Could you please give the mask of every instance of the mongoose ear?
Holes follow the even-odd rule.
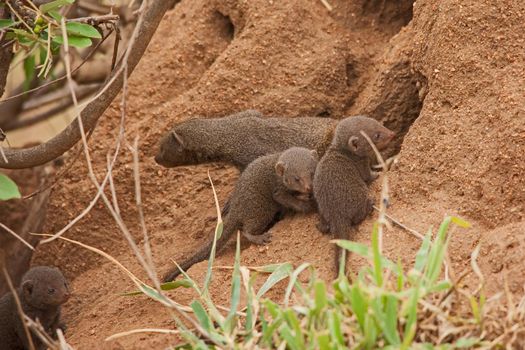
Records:
[[[282,177],[284,175],[285,165],[283,162],[279,161],[280,162],[277,162],[275,166],[275,170],[278,176]]]
[[[349,138],[348,145],[351,151],[355,152],[357,151],[359,146],[358,142],[358,138],[357,136],[353,136]]]
[[[311,150],[311,153],[312,157],[318,160],[319,159],[318,152],[315,150]]]
[[[24,293],[24,295],[29,296],[31,296],[33,289],[33,282],[30,280],[25,280],[22,285],[22,289]]]
[[[171,134],[175,141],[179,144],[184,147],[184,143],[180,135],[179,135],[174,131],[172,131]]]

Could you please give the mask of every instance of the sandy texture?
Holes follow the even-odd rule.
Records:
[[[130,80],[127,122],[127,141],[140,137],[142,189],[146,219],[159,272],[167,271],[171,258],[182,259],[211,234],[216,217],[207,170],[213,179],[222,204],[239,174],[231,166],[207,165],[166,170],[153,163],[157,140],[172,124],[195,115],[218,116],[252,107],[270,115],[290,116],[314,115],[338,118],[365,112],[384,122],[399,134],[391,153],[399,152],[399,163],[391,170],[392,215],[421,232],[437,225],[445,214],[457,214],[472,222],[473,229],[454,231],[449,258],[456,274],[468,266],[471,251],[481,242],[480,264],[489,279],[489,294],[500,290],[506,275],[514,292],[522,292],[525,227],[525,166],[521,160],[525,151],[525,5],[517,1],[466,0],[418,0],[412,11],[412,1],[328,0],[335,8],[330,14],[320,1],[214,0],[183,0],[166,16],[146,54]],[[161,348],[174,339],[168,336],[134,335],[106,344],[102,339],[116,332],[145,327],[174,327],[163,307],[141,297],[123,297],[118,294],[133,288],[131,282],[110,263],[83,249],[60,242],[39,247],[34,262],[58,265],[72,282],[74,297],[65,305],[65,319],[69,322],[68,340],[79,349],[132,349]],[[307,260],[320,268],[323,276],[329,277],[332,259],[329,238],[315,231],[316,215],[288,217],[274,227],[274,241],[266,247],[245,246],[241,257],[244,264],[257,265],[286,261],[297,264]],[[88,216],[73,227],[66,235],[109,252],[141,277],[145,277],[104,205],[99,202]],[[45,231],[56,232],[85,208],[96,193],[81,159],[53,193]],[[124,148],[113,174],[122,215],[136,237],[141,237],[135,203],[130,153]],[[90,142],[97,175],[103,178],[107,152],[113,150],[120,114],[120,101],[115,101],[102,118]],[[384,245],[387,256],[410,263],[420,242],[399,229],[387,231]],[[217,272],[213,297],[221,304],[227,299],[228,271]],[[372,218],[361,224],[354,239],[368,243]],[[232,246],[217,261],[221,266],[233,263]],[[176,301],[188,302],[192,296],[183,290],[174,294]],[[203,276],[205,262],[189,270],[192,276]],[[357,269],[361,262],[352,258],[352,268]],[[377,195],[378,183],[372,187]]]

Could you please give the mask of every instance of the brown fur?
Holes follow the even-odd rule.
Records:
[[[155,158],[157,163],[166,167],[182,166],[216,161],[231,163],[241,169],[245,168],[249,163],[262,156],[281,152],[291,147],[303,147],[316,150],[321,157],[330,144],[333,130],[337,124],[336,120],[326,118],[310,117],[289,118],[263,117],[260,112],[253,110],[248,110],[222,118],[195,118],[180,123],[164,136],[160,143],[159,151]]]
[[[375,120],[367,117],[357,116],[344,119],[337,126],[332,144],[319,163],[314,178],[314,196],[317,202],[321,220],[318,227],[321,232],[334,234],[339,239],[347,239],[351,229],[365,219],[372,209],[373,201],[369,198],[367,184],[372,181],[372,175],[370,171],[370,159],[373,155],[373,151],[365,138],[360,133],[361,129],[367,134],[379,150],[384,149],[394,136],[393,132],[384,127]],[[342,250],[338,249],[336,256],[336,271],[338,271]]]
[[[303,148],[293,147],[281,153],[260,157],[250,164],[240,176],[229,202],[229,211],[225,216],[222,236],[217,240],[216,247],[217,253],[223,248],[234,233],[238,230],[242,230],[243,236],[253,243],[262,244],[268,243],[272,235],[267,231],[274,222],[276,218],[283,210],[288,209],[300,212],[308,212],[315,209],[315,204],[311,198],[313,178],[318,160],[317,152]],[[209,258],[213,242],[210,241],[180,265],[185,272],[193,265]],[[168,272],[164,280],[169,281],[175,279],[180,273],[180,269]]]
[[[70,293],[66,280],[62,274],[58,269],[44,266],[32,267],[23,277],[20,287],[17,290],[17,294],[24,312],[27,316],[36,321],[38,319],[46,331],[51,337],[56,338],[56,330],[59,328],[65,331],[65,326],[60,319],[60,305],[68,300]],[[24,350],[29,349],[29,345],[17,307],[13,294],[9,292],[0,299],[0,336],[2,349],[19,350]],[[35,334],[32,334],[32,340],[36,350],[46,349],[46,347]]]

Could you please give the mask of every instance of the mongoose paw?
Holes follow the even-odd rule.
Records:
[[[259,235],[246,235],[246,237],[250,242],[255,244],[258,245],[263,245],[267,244],[271,242],[272,235],[269,231]]]
[[[330,232],[330,227],[328,223],[323,221],[319,221],[316,225],[317,229],[323,234],[329,234]]]

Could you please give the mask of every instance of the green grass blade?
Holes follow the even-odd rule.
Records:
[[[288,307],[290,297],[294,286],[296,285],[298,276],[307,268],[311,267],[312,266],[308,263],[302,263],[298,268],[294,270],[290,277],[290,280],[286,289],[284,300],[284,303],[285,307]]]
[[[203,329],[204,329],[209,333],[212,331],[213,325],[209,316],[204,308],[200,302],[196,300],[195,300],[191,303],[191,307],[194,312],[194,313]]]
[[[288,263],[284,263],[277,267],[274,271],[268,278],[260,289],[257,294],[257,298],[260,298],[270,289],[277,283],[291,275],[293,268],[292,264]]]
[[[241,279],[240,272],[240,236],[239,231],[237,235],[236,250],[234,268],[232,278],[232,289],[230,306],[230,310],[225,322],[226,324],[227,333],[231,333],[235,326],[235,322],[237,309],[240,302]]]
[[[207,294],[208,292],[209,285],[211,281],[212,275],[212,269],[214,262],[216,250],[216,246],[217,238],[218,240],[221,236],[223,232],[223,224],[222,220],[219,220],[216,226],[212,247],[208,263],[207,271],[205,277],[203,289],[203,294]]]
[[[382,269],[381,256],[379,244],[379,225],[376,221],[373,226],[372,237],[372,241],[373,263],[373,268],[375,281],[377,286],[382,286],[383,282],[383,274]]]

